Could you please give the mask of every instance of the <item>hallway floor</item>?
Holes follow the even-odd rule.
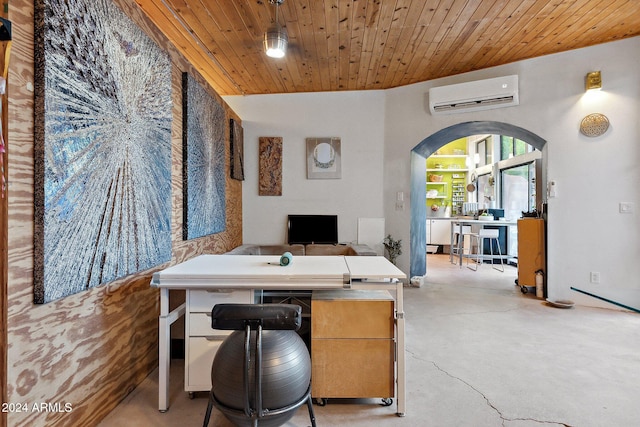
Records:
[[[405,418],[395,416],[396,404],[384,408],[377,399],[358,403],[332,400],[324,407],[314,406],[318,426],[404,426],[505,426],[509,427],[558,426],[637,426],[640,415],[640,315],[624,311],[578,306],[569,309],[555,308],[529,294],[523,295],[514,283],[518,271],[511,266],[501,273],[484,264],[477,272],[451,265],[446,255],[427,255],[427,281],[419,288],[405,288],[407,379],[407,408]],[[164,415],[157,410],[157,370],[153,373],[100,423],[100,427],[143,426],[201,426],[207,404],[207,394],[203,393],[190,400],[182,388],[182,361],[172,361],[170,408]],[[304,405],[285,427],[310,426],[307,411]],[[232,426],[215,408],[210,426]]]

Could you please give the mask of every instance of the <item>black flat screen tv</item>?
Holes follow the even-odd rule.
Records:
[[[337,215],[288,215],[288,244],[338,244],[338,236]]]

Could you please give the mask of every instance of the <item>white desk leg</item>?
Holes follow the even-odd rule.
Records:
[[[170,330],[171,322],[169,318],[169,290],[166,288],[160,288],[160,306],[159,329],[159,404],[159,412],[166,412],[168,409],[169,381],[170,359]]]
[[[405,353],[405,322],[403,304],[403,281],[397,281],[396,298],[397,333],[397,402],[397,415],[401,417],[405,417],[406,401],[406,384]]]

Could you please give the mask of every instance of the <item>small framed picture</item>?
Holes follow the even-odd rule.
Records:
[[[340,138],[334,137],[319,137],[317,138],[306,138],[307,158],[307,179],[341,179],[341,142]]]

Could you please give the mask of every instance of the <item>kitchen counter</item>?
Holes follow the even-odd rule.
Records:
[[[483,220],[475,219],[471,216],[460,216],[451,218],[451,231],[450,238],[452,248],[454,243],[454,236],[456,229],[461,230],[463,226],[470,226],[475,225],[483,228],[486,226],[517,226],[517,221],[502,218],[497,220]],[[461,267],[462,261],[463,255],[459,245],[463,239],[458,239],[458,248],[457,253],[459,258],[458,262]],[[505,247],[505,253],[501,256],[506,259],[514,256],[508,254]],[[497,255],[484,255],[484,257],[496,258],[500,256]],[[453,263],[453,251],[451,251],[451,260]]]

